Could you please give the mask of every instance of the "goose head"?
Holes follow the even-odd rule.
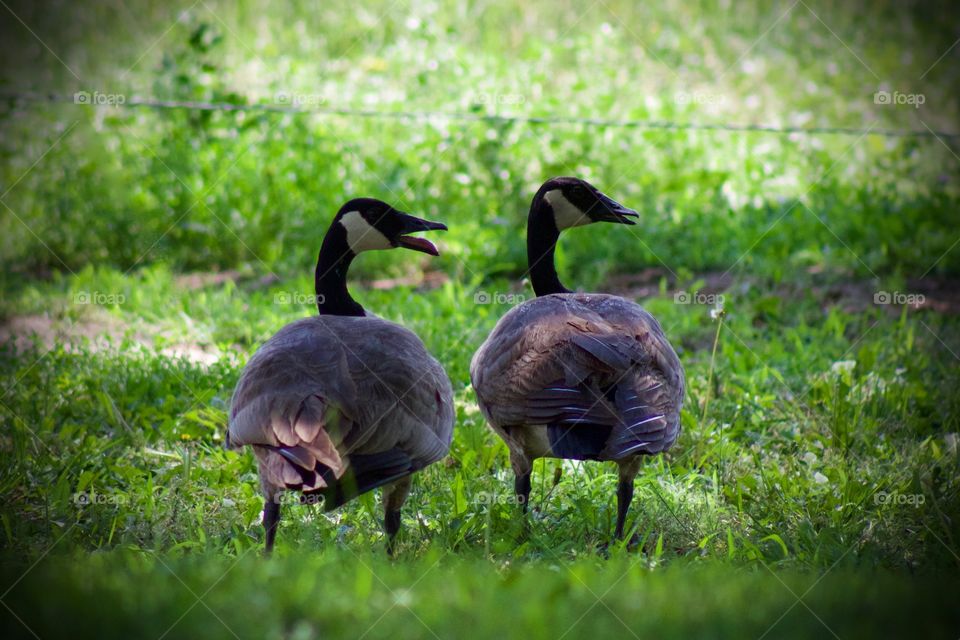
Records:
[[[630,225],[637,224],[630,218],[638,218],[638,213],[613,200],[588,182],[574,177],[557,177],[549,180],[543,184],[534,200],[532,210],[539,210],[539,215],[551,217],[558,232],[573,227],[599,222],[607,222]]]
[[[365,316],[364,308],[350,297],[346,284],[346,275],[353,258],[366,251],[404,248],[438,256],[438,249],[431,241],[410,234],[423,231],[446,230],[446,225],[418,218],[398,210],[386,203],[372,198],[358,198],[349,201],[338,211],[326,234],[319,254],[315,275],[315,286],[319,314]]]
[[[529,213],[527,232],[528,270],[534,290],[537,296],[570,292],[561,283],[556,272],[554,261],[555,248],[560,232],[566,229],[598,222],[607,222],[629,225],[636,224],[632,218],[639,218],[638,213],[611,199],[585,180],[573,177],[556,177],[545,182],[534,197]]]
[[[334,227],[338,225],[342,230],[346,247],[355,255],[370,250],[386,250],[400,247],[422,252],[435,256],[440,254],[433,243],[426,239],[409,235],[417,232],[436,230],[448,230],[444,224],[421,219],[399,211],[387,203],[371,198],[357,198],[348,202],[340,209],[333,223]]]

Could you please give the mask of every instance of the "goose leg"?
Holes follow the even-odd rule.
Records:
[[[264,550],[266,554],[270,554],[273,548],[277,529],[280,519],[280,493],[270,493],[265,496],[262,522],[265,533],[265,546]]]
[[[529,496],[531,492],[531,483],[532,461],[524,454],[520,452],[511,452],[511,461],[515,476],[515,491],[517,502],[521,505],[523,513],[526,514],[528,509]]]
[[[409,494],[411,482],[411,477],[407,476],[395,482],[384,490],[384,508],[385,512],[384,527],[388,538],[387,543],[387,555],[393,556],[395,548],[395,539],[400,529],[401,521],[401,508]]]
[[[619,464],[619,480],[617,490],[617,519],[615,531],[615,538],[619,540],[623,539],[626,518],[634,493],[634,481],[640,466],[640,458],[636,457]]]
[[[529,497],[531,490],[531,475],[529,472],[521,475],[516,475],[515,480],[515,490],[517,501],[521,505],[523,514],[527,514],[528,508]]]

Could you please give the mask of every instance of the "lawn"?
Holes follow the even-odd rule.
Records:
[[[960,118],[960,22],[948,4],[836,6],[824,3],[588,2],[384,2],[318,10],[313,4],[203,1],[176,7],[144,3],[3,4],[0,74],[0,492],[0,625],[5,637],[289,637],[778,637],[958,637],[960,577],[960,226]],[[350,269],[351,292],[367,309],[416,331],[453,382],[457,416],[450,456],[416,475],[396,558],[386,556],[378,492],[326,514],[317,506],[286,506],[273,557],[262,557],[261,500],[252,454],[222,448],[230,395],[247,358],[283,324],[312,314],[313,263],[328,222],[345,199],[378,196],[413,214],[447,223],[438,259],[403,251],[365,254]],[[471,355],[510,306],[534,295],[524,277],[526,211],[538,185],[552,175],[579,175],[641,214],[639,226],[597,225],[569,231],[561,238],[557,267],[568,286],[629,296],[659,318],[687,372],[681,439],[666,455],[649,459],[638,477],[629,526],[636,543],[613,543],[616,473],[613,464],[537,461],[528,528],[518,519],[506,446],[484,425],[467,374]],[[143,98],[181,106],[136,106]]]

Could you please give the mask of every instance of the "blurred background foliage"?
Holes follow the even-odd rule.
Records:
[[[954,242],[959,197],[955,140],[631,128],[570,124],[451,120],[438,116],[413,121],[360,116],[177,110],[27,103],[7,98],[0,102],[2,182],[10,187],[1,216],[0,258],[8,271],[36,273],[107,263],[123,271],[161,260],[179,269],[304,270],[311,263],[330,217],[347,198],[368,194],[449,224],[440,268],[463,276],[521,275],[525,264],[523,243],[502,241],[521,233],[530,197],[546,176],[578,174],[644,214],[633,235],[606,228],[565,237],[563,267],[584,283],[661,264],[679,274],[731,268],[763,273],[776,280],[811,267],[842,275],[920,275]],[[350,12],[319,10],[311,3],[202,2],[186,9],[107,2],[14,5],[65,64],[15,21],[5,21],[0,89],[69,95],[74,91],[131,97],[379,111],[453,112],[718,124],[944,130],[958,122],[956,55],[938,61],[956,34],[932,4],[819,7],[814,3],[597,3],[422,2],[398,8],[390,2],[365,4]],[[925,95],[923,106],[874,104],[878,90]],[[411,262],[384,254],[357,265],[368,272],[410,269]],[[937,274],[956,274],[960,253],[949,253],[933,268]]]

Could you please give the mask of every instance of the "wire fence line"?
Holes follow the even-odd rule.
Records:
[[[91,102],[89,98],[84,100],[72,95],[0,92],[0,100],[15,102],[73,104],[79,106],[233,112],[257,112],[302,115],[337,116],[415,121],[434,120],[515,123],[534,125],[578,125],[602,128],[628,128],[653,130],[750,132],[786,135],[830,135],[859,136],[868,135],[891,138],[938,138],[946,140],[960,140],[960,133],[933,130],[887,129],[826,126],[801,127],[748,124],[679,122],[667,120],[640,120],[589,118],[570,116],[539,116],[511,115],[469,111],[375,110],[328,106],[302,106],[294,104],[237,103],[182,100],[166,100],[136,96],[117,98],[120,94],[113,94],[115,98],[107,103]]]

